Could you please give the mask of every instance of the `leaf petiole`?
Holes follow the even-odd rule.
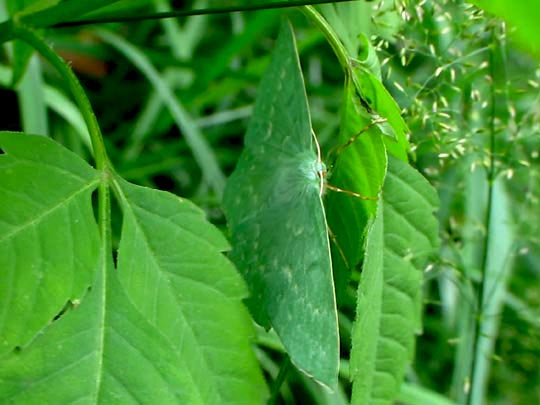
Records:
[[[99,186],[98,197],[99,226],[103,241],[105,251],[110,252],[112,244],[111,240],[110,195],[108,180],[113,169],[107,154],[99,125],[88,98],[79,81],[67,63],[53,51],[49,45],[33,31],[29,29],[12,22],[2,24],[1,32],[5,26],[5,35],[0,36],[0,41],[6,41],[14,39],[22,40],[31,46],[47,60],[59,73],[64,80],[78,107],[88,128],[94,154],[95,164],[97,170],[101,172],[104,177]]]

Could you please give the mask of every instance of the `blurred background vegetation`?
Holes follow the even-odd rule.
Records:
[[[440,198],[441,251],[425,272],[424,334],[419,337],[415,362],[406,379],[461,402],[470,384],[467,371],[474,359],[481,366],[488,404],[531,404],[540,402],[540,181],[540,67],[538,55],[524,52],[514,41],[511,27],[466,2],[443,0],[361,2],[363,12],[348,17],[347,26],[367,35],[377,50],[385,84],[399,104],[411,131],[411,161],[438,190]],[[60,54],[69,61],[89,95],[104,134],[110,158],[120,174],[128,180],[189,198],[205,209],[210,220],[227,232],[220,204],[219,187],[235,166],[256,94],[257,86],[268,60],[283,12],[293,20],[305,75],[314,128],[325,151],[329,151],[337,137],[344,76],[324,36],[297,11],[262,10],[254,12],[109,24],[105,33],[94,26],[50,29],[45,34]],[[0,68],[1,128],[49,135],[91,161],[87,134],[83,123],[54,71],[34,55],[25,76],[13,87],[7,63],[11,49],[5,47]],[[183,8],[215,7],[236,3],[231,1],[132,0],[118,3],[107,12],[133,14]],[[285,398],[312,394],[314,402],[327,403],[318,388],[296,373],[287,380]],[[483,314],[489,328],[481,348],[472,336],[482,284],[489,311]],[[275,376],[281,357],[271,343],[260,341],[259,357],[267,373]],[[210,145],[210,154],[197,161],[186,139],[201,137]],[[340,309],[345,354],[354,302]],[[205,171],[214,155],[219,167],[209,176]],[[500,269],[493,279],[481,271],[485,266]],[[0,1],[0,16],[6,17],[9,11]],[[491,184],[492,201],[487,201]]]

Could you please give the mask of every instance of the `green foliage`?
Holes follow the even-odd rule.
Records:
[[[538,54],[540,50],[540,29],[538,25],[538,21],[540,17],[540,4],[537,2],[521,2],[511,3],[505,0],[475,0],[474,3],[485,10],[504,18],[516,30],[515,34],[518,40],[526,47]]]
[[[0,137],[2,172],[2,190],[8,197],[2,210],[5,236],[2,241],[3,278],[2,301],[4,307],[2,361],[0,372],[0,397],[4,402],[30,403],[49,401],[64,403],[76,398],[88,398],[89,403],[136,402],[191,403],[259,403],[265,395],[265,388],[249,346],[250,322],[240,300],[246,293],[243,282],[221,253],[228,245],[219,232],[204,220],[202,212],[190,203],[167,193],[132,185],[114,175],[113,185],[123,211],[123,228],[118,254],[118,266],[115,272],[106,245],[101,244],[90,203],[90,194],[103,179],[81,159],[47,138],[13,133],[2,133]],[[232,331],[224,334],[223,323]]]
[[[262,10],[292,1],[196,0],[179,3],[168,0],[105,1],[10,0],[0,4],[0,42],[6,43],[0,56],[1,127],[22,132],[0,132],[0,403],[259,403],[370,404],[535,403],[540,392],[538,356],[540,209],[538,64],[514,46],[536,46],[535,6],[479,1],[486,12],[469,3],[440,0],[417,2],[390,0],[338,2],[278,10]],[[218,14],[152,21],[155,12],[209,12]],[[118,22],[103,27],[64,27],[78,19],[106,19]],[[223,234],[231,236],[231,264],[224,254],[230,247]],[[291,20],[277,33],[283,13]],[[488,13],[505,15],[508,26]],[[253,11],[231,13],[230,6]]]
[[[538,175],[538,161],[534,150],[538,147],[537,102],[537,62],[517,50],[514,29],[471,5],[441,0],[421,8],[409,8],[410,23],[394,45],[402,51],[398,54],[382,51],[383,63],[387,68],[385,77],[401,105],[405,107],[405,117],[412,132],[411,142],[419,166],[438,190],[441,198],[440,221],[442,233],[442,246],[439,263],[434,263],[433,271],[425,287],[427,304],[424,321],[424,335],[418,343],[426,349],[417,352],[416,363],[425,365],[414,370],[424,384],[449,393],[458,403],[534,403],[538,395],[538,379],[530,377],[539,369],[530,363],[524,366],[518,342],[528,338],[523,333],[524,329],[535,330],[532,322],[527,326],[514,320],[538,305],[529,295],[525,307],[513,301],[514,294],[520,290],[505,281],[527,278],[529,287],[536,292],[537,267],[533,261],[519,259],[538,249],[537,227],[538,207],[537,188],[528,186]],[[527,385],[527,389],[516,390],[517,384],[509,382],[509,375]],[[511,200],[503,217],[497,206]],[[492,249],[496,240],[504,248]],[[452,384],[446,376],[453,369]],[[515,339],[512,345],[507,339],[510,335]],[[488,325],[489,333],[481,332]],[[538,352],[530,346],[530,353]],[[487,385],[486,392],[478,394]]]
[[[0,147],[4,152],[0,157],[0,189],[2,193],[0,216],[1,289],[0,299],[3,314],[0,326],[2,338],[1,351],[3,355],[25,346],[61,311],[68,301],[80,300],[94,276],[99,256],[99,238],[90,202],[90,194],[99,182],[98,174],[73,153],[64,150],[47,138],[3,132],[0,136]]]
[[[110,32],[104,30],[99,32],[99,36],[118,49],[141,70],[152,84],[169,110],[179,128],[183,131],[189,146],[193,152],[195,159],[203,171],[203,178],[209,183],[220,198],[222,194],[225,180],[214,154],[196,125],[182,106],[180,102],[175,98],[169,87],[160,76],[145,55],[127,42]]]
[[[438,244],[437,219],[431,214],[438,205],[436,193],[426,180],[417,172],[398,159],[389,157],[387,174],[376,216],[369,229],[366,244],[364,264],[358,292],[357,319],[352,331],[351,376],[353,383],[352,404],[391,404],[397,394],[407,366],[414,353],[414,332],[420,332],[419,311],[421,301],[422,268]]]
[[[339,139],[340,148],[336,151],[337,157],[329,176],[329,182],[341,189],[357,193],[361,195],[374,198],[374,200],[367,200],[359,198],[352,198],[347,193],[327,192],[325,201],[327,210],[329,229],[333,235],[332,242],[332,259],[337,292],[339,301],[345,299],[351,272],[362,260],[363,256],[362,250],[364,233],[357,231],[365,229],[370,218],[374,217],[377,205],[376,200],[383,184],[386,173],[387,159],[383,140],[384,136],[377,125],[371,126],[371,117],[361,105],[354,86],[349,82],[344,92],[341,116],[341,125]],[[358,136],[352,144],[345,146],[352,138]]]
[[[226,259],[217,253],[228,249],[228,244],[221,234],[212,226],[205,222],[203,213],[187,200],[182,200],[171,194],[133,185],[119,178],[115,183],[123,214],[122,234],[118,251],[118,277],[131,301],[141,315],[151,324],[173,345],[181,361],[175,366],[189,375],[186,384],[193,397],[188,397],[187,402],[244,404],[258,403],[263,399],[265,391],[248,344],[248,338],[252,333],[248,316],[240,301],[247,293],[243,281]],[[178,383],[170,387],[184,386]],[[227,325],[227,330],[223,330],[223,325]]]
[[[391,131],[388,135],[390,139],[384,138],[386,146],[390,153],[407,162],[407,153],[409,146],[406,136],[409,131],[405,122],[401,116],[399,107],[381,81],[376,76],[378,73],[372,73],[373,63],[369,63],[369,59],[370,51],[365,53],[365,60],[352,61],[352,80],[362,100],[368,109],[378,114],[388,122]]]
[[[34,3],[39,7],[33,12],[22,16],[22,21],[26,24],[37,27],[47,27],[70,19],[74,16],[81,16],[104,7],[120,1],[121,0],[96,0],[89,2],[82,0],[59,1],[49,0],[38,0]]]

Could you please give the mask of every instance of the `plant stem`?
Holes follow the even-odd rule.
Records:
[[[94,114],[90,103],[80,83],[71,69],[66,62],[62,59],[48,46],[44,40],[39,37],[32,31],[23,27],[13,25],[12,34],[14,38],[19,39],[29,44],[41,54],[60,74],[65,81],[77,104],[80,110],[89,132],[95,156],[96,169],[101,170],[108,168],[110,166],[106,152],[101,132],[96,118]]]
[[[332,48],[346,76],[349,75],[351,66],[350,65],[350,56],[347,50],[333,29],[323,16],[312,6],[307,6],[301,7],[301,10],[306,17],[320,29],[325,36]]]
[[[288,1],[278,1],[266,3],[252,4],[246,4],[235,6],[183,10],[181,9],[164,12],[152,13],[144,14],[140,13],[131,16],[127,15],[121,16],[113,15],[63,22],[53,25],[53,27],[63,27],[87,25],[102,23],[129,22],[184,17],[200,15],[225,14],[235,12],[290,8],[309,5],[348,2],[356,0],[290,0]]]
[[[496,27],[493,27],[489,54],[490,75],[492,80],[490,88],[490,104],[489,141],[489,160],[487,172],[488,193],[487,198],[487,204],[485,216],[485,225],[486,233],[483,243],[480,282],[476,296],[476,308],[477,314],[473,339],[473,353],[469,379],[471,388],[467,394],[467,404],[470,405],[476,404],[474,392],[478,390],[477,386],[485,383],[485,381],[478,381],[477,375],[478,361],[478,349],[482,336],[482,331],[484,308],[486,301],[486,280],[488,269],[488,262],[491,237],[492,214],[494,202],[494,184],[496,177],[495,157],[496,147],[496,134],[497,94],[498,89],[497,84],[502,80],[496,69],[498,58],[497,52],[504,56],[504,41],[500,40],[496,33]]]
[[[278,374],[272,385],[271,390],[271,396],[269,400],[268,399],[268,404],[275,404],[277,400],[281,387],[286,378],[288,372],[291,366],[291,362],[289,356],[285,355]]]
[[[24,27],[19,26],[15,24],[11,24],[10,37],[14,39],[19,39],[25,42],[31,46],[37,51],[56,69],[65,81],[79,108],[88,129],[92,144],[94,155],[96,169],[102,173],[105,178],[100,182],[98,194],[99,216],[100,231],[108,248],[111,244],[110,229],[110,194],[108,180],[107,180],[112,170],[112,166],[107,155],[103,139],[100,128],[88,98],[77,78],[67,63],[62,59],[49,47],[45,41],[32,31]]]

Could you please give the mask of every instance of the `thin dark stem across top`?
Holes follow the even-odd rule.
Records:
[[[151,13],[139,13],[132,15],[115,15],[67,21],[56,24],[52,27],[64,27],[88,25],[103,23],[126,22],[184,17],[200,15],[223,14],[244,11],[251,11],[275,9],[281,9],[312,5],[358,1],[356,0],[290,0],[288,1],[280,1],[232,6],[198,9],[178,9],[165,12]]]

